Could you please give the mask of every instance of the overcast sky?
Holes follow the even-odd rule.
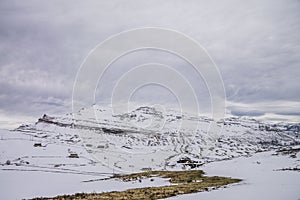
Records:
[[[71,112],[71,104],[72,88],[78,68],[90,51],[100,42],[112,35],[128,29],[147,27],[159,27],[177,30],[195,39],[206,49],[219,68],[224,81],[227,98],[226,104],[228,113],[239,116],[247,116],[270,119],[274,118],[294,120],[299,122],[300,106],[300,0],[255,0],[251,1],[235,0],[220,1],[216,0],[206,1],[193,0],[189,1],[180,0],[148,1],[144,0],[132,1],[121,1],[116,0],[108,1],[86,1],[64,0],[50,1],[30,0],[24,1],[0,0],[0,127],[7,127],[9,122],[21,122],[35,119],[45,113],[55,114]],[[124,72],[124,66],[133,66],[137,63],[156,61],[175,65],[199,90],[197,94],[206,108],[208,95],[205,89],[205,84],[197,82],[186,64],[171,55],[163,56],[158,52],[148,52],[138,53],[115,63],[110,74],[108,73],[105,80],[113,82]],[[160,98],[164,99],[164,92],[162,88],[157,88],[157,93],[145,88],[134,96],[138,99],[155,101],[158,93]],[[105,94],[98,97],[99,102],[105,98]],[[112,89],[107,85],[107,92]]]

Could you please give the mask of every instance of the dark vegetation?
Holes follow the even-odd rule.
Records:
[[[72,195],[64,195],[51,198],[36,198],[36,200],[49,199],[61,200],[82,199],[100,199],[133,200],[137,200],[141,199],[148,200],[160,199],[183,194],[196,193],[196,192],[207,191],[212,189],[216,189],[223,186],[241,181],[240,179],[235,179],[224,177],[220,177],[216,176],[210,177],[204,176],[204,172],[201,170],[190,170],[188,171],[152,171],[137,173],[122,175],[116,175],[111,177],[120,179],[126,182],[133,181],[142,181],[143,179],[155,177],[157,176],[168,179],[172,185],[156,187],[150,187],[130,189],[123,191],[116,191],[100,193],[79,193]]]

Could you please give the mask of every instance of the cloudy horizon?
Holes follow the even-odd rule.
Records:
[[[205,48],[218,67],[223,80],[226,92],[226,107],[227,113],[236,116],[247,116],[261,119],[300,122],[300,84],[299,80],[300,70],[300,0],[282,0],[274,1],[268,0],[242,1],[232,0],[219,2],[215,0],[209,2],[203,1],[99,1],[71,1],[67,0],[42,2],[37,0],[21,1],[1,0],[0,6],[0,127],[12,127],[16,124],[28,121],[34,121],[44,113],[55,114],[71,113],[71,105],[73,84],[79,67],[85,58],[96,45],[113,35],[125,30],[146,27],[159,27],[179,31],[193,38]],[[205,84],[201,78],[193,76],[193,72],[186,63],[172,55],[166,53],[154,51],[143,51],[124,57],[112,65],[105,78],[107,84],[103,93],[97,96],[97,102],[107,102],[112,86],[125,71],[136,65],[149,62],[165,63],[172,66],[187,78],[197,91],[197,96],[202,103],[203,112],[209,112],[210,99]],[[133,97],[138,101],[156,103],[172,103],[172,97],[163,89],[156,88],[156,93],[150,92],[154,88],[145,88]]]

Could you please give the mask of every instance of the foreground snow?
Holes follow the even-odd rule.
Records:
[[[180,200],[198,199],[213,200],[237,200],[244,199],[242,200],[265,199],[280,200],[284,199],[295,200],[300,200],[300,171],[279,171],[283,168],[300,167],[300,155],[298,153],[296,158],[292,158],[287,155],[285,156],[281,155],[277,156],[272,150],[271,152],[266,152],[255,154],[254,156],[246,158],[242,157],[226,161],[215,162],[207,164],[202,168],[208,175],[227,176],[244,179],[244,181],[233,186],[211,191],[168,198],[168,200]]]
[[[94,181],[88,181],[105,178],[113,174],[113,170],[107,167],[98,162],[94,162],[90,155],[86,152],[85,148],[71,144],[51,143],[44,147],[33,147],[37,140],[20,132],[13,132],[2,130],[0,133],[0,181],[0,199],[18,199],[38,197],[40,196],[49,197],[64,194],[72,194],[80,192],[98,192],[122,190],[139,187],[160,186],[169,184],[169,181],[159,178],[155,178],[154,181],[147,180],[131,183],[118,180]],[[293,199],[297,200],[300,196],[299,185],[300,187],[300,173],[296,171],[277,171],[278,169],[294,167],[300,167],[299,160],[300,156],[298,152],[296,159],[286,155],[274,155],[274,151],[258,153],[251,157],[241,157],[230,160],[209,163],[200,168],[204,170],[209,175],[228,176],[245,180],[241,183],[230,186],[225,189],[220,189],[212,191],[179,196],[169,199],[219,199],[223,200],[228,199]],[[68,158],[70,150],[79,154],[79,158]],[[10,163],[6,163],[9,159]]]
[[[123,182],[119,180],[111,180],[97,181],[97,179],[103,179],[112,175],[114,170],[104,166],[97,162],[94,162],[90,156],[83,147],[66,144],[50,143],[45,147],[33,147],[38,142],[30,136],[24,134],[19,132],[13,132],[0,129],[0,199],[20,199],[38,197],[48,197],[65,194],[72,194],[80,192],[95,192],[120,191],[132,188],[169,185],[169,181],[158,177],[152,178],[154,180],[146,179],[141,182]],[[68,151],[75,151],[79,154],[80,158],[68,158]]]

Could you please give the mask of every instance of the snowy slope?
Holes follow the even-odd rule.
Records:
[[[139,171],[145,168],[149,169],[192,168],[196,167],[208,162],[234,158],[241,156],[250,156],[257,152],[287,147],[300,144],[299,130],[300,124],[266,124],[253,119],[241,118],[229,118],[222,121],[215,122],[209,118],[171,110],[163,112],[148,106],[140,107],[127,113],[117,114],[113,114],[112,108],[94,105],[90,108],[81,109],[78,113],[55,117],[45,115],[34,124],[20,126],[16,131],[22,132],[36,138],[42,138],[51,143],[71,144],[76,146],[84,146],[86,150],[96,161],[116,170],[127,171]],[[213,134],[209,132],[209,127],[213,124],[217,124],[217,128]]]

